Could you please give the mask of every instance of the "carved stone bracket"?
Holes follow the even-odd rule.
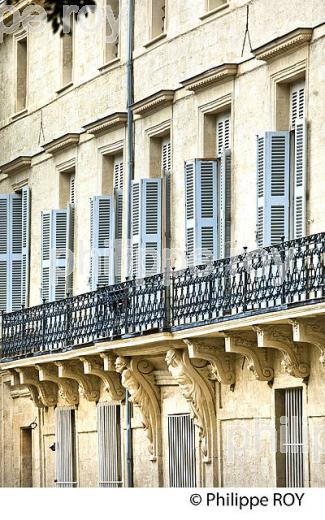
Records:
[[[79,397],[78,384],[74,381],[60,377],[59,376],[57,367],[50,365],[40,364],[42,365],[36,365],[36,368],[39,372],[39,377],[40,381],[48,381],[54,383],[58,386],[60,397],[65,401],[68,406],[78,405],[79,401]]]
[[[198,428],[202,451],[204,456],[204,462],[208,463],[212,461],[215,430],[215,399],[212,384],[201,374],[199,369],[195,368],[192,364],[186,350],[172,349],[167,352],[166,361],[168,369],[177,382],[184,397],[189,404],[193,421]]]
[[[293,339],[294,341],[312,344],[318,348],[320,352],[320,356],[319,360],[324,369],[325,367],[325,324],[323,323],[323,319],[299,319],[291,320],[290,322],[293,328]]]
[[[274,378],[274,371],[271,365],[271,361],[269,353],[265,349],[261,350],[257,348],[257,343],[254,335],[243,332],[244,333],[225,334],[225,346],[226,352],[239,354],[245,357],[248,362],[248,370],[252,372],[257,380],[271,382]]]
[[[59,378],[62,378],[76,381],[79,385],[81,394],[90,402],[98,402],[100,394],[99,390],[99,386],[98,382],[96,378],[90,375],[85,375],[83,369],[82,365],[77,361],[70,361],[68,362],[56,362],[55,364],[57,365]]]
[[[19,373],[12,369],[9,370],[10,376],[10,386],[13,387],[20,387],[24,386],[28,389],[31,398],[37,408],[44,408],[44,405],[40,398],[38,390],[35,385],[25,384],[24,385],[21,383]]]
[[[270,348],[278,350],[282,352],[283,358],[281,365],[285,372],[295,377],[304,379],[308,377],[310,373],[310,367],[306,353],[306,349],[301,345],[295,344],[292,338],[292,330],[290,326],[276,324],[278,325],[269,325],[254,327],[258,338],[258,346],[264,348]]]
[[[20,384],[28,387],[32,386],[36,389],[38,396],[44,407],[52,407],[57,405],[58,397],[58,391],[57,387],[54,383],[46,381],[40,381],[38,371],[30,367],[25,368],[17,368],[16,370],[19,374]]]
[[[234,385],[235,381],[235,372],[231,358],[229,354],[225,353],[224,347],[225,339],[220,339],[219,345],[215,344],[215,340],[204,341],[194,340],[184,340],[185,344],[187,345],[190,359],[194,359],[198,358],[203,359],[209,362],[210,376],[210,380],[216,380],[225,385]]]
[[[106,364],[108,370],[104,370],[105,366],[103,361],[99,358],[89,357],[84,357],[79,359],[83,362],[84,372],[85,374],[95,376],[103,382],[105,390],[107,391],[110,397],[114,401],[120,401],[124,399],[125,393],[120,381],[119,375],[115,372],[115,368],[114,364],[113,367]]]
[[[155,385],[154,368],[150,362],[141,358],[134,358],[129,361],[122,356],[116,358],[115,367],[116,371],[121,374],[121,381],[124,388],[129,391],[130,397],[130,402],[139,407],[143,425],[146,431],[149,445],[150,460],[155,461],[161,456],[161,417],[159,393],[159,388]]]

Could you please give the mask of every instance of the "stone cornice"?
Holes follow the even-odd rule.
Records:
[[[181,82],[181,85],[191,91],[196,92],[209,87],[215,84],[224,82],[234,78],[237,73],[238,65],[234,63],[227,64],[223,64],[217,67],[210,69],[192,77]]]
[[[62,151],[75,146],[79,143],[80,137],[80,133],[68,133],[64,135],[49,142],[42,145],[42,148],[48,153],[52,155],[62,152]]]
[[[95,135],[95,136],[100,135],[122,126],[126,125],[127,121],[127,113],[123,112],[116,112],[100,118],[90,123],[83,126],[87,133]]]
[[[313,29],[309,28],[298,28],[276,39],[253,50],[253,55],[254,53],[256,59],[265,61],[267,62],[279,57],[300,47],[309,43],[312,37]]]
[[[144,116],[151,112],[158,110],[173,103],[175,91],[173,90],[162,90],[148,97],[133,104],[132,108],[134,115]]]
[[[13,160],[0,166],[0,170],[2,174],[9,175],[18,173],[23,170],[25,169],[29,169],[31,166],[32,157],[30,156],[19,156]]]

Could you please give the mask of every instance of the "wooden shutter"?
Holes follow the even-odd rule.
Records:
[[[230,149],[224,149],[221,155],[219,177],[219,237],[218,258],[226,258],[230,256],[231,252],[231,185],[232,181],[231,176],[231,153]]]
[[[68,210],[54,210],[42,213],[42,230],[41,267],[41,297],[47,301],[57,301],[66,297],[67,254],[68,232]]]
[[[217,157],[221,157],[224,149],[228,149],[231,147],[231,143],[230,138],[231,140],[230,129],[230,114],[226,113],[221,115],[217,117],[216,123],[216,127]]]
[[[28,306],[29,302],[29,282],[30,248],[30,190],[27,186],[22,188],[22,301],[25,306]]]
[[[196,470],[195,447],[195,428],[193,422],[189,414],[181,414],[177,415],[168,415],[168,443],[169,465],[169,486],[175,488],[185,488],[196,487]]]
[[[114,159],[114,167],[113,165],[114,171],[114,189],[117,190],[122,190],[123,188],[124,172],[124,168],[123,157],[122,155],[120,156],[116,156]]]
[[[217,195],[217,161],[201,160],[185,162],[186,226],[186,246],[188,267],[195,264],[203,264],[209,260],[217,258],[217,210],[218,206]]]
[[[73,203],[68,205],[67,212],[67,251],[66,274],[66,294],[72,296],[73,294],[73,285],[74,263],[74,241],[75,219],[75,207]]]
[[[294,148],[294,238],[297,239],[305,236],[307,232],[306,227],[306,205],[307,163],[307,123],[305,119],[297,119],[295,123]]]
[[[110,196],[96,196],[91,199],[91,286],[92,290],[96,290],[98,286],[102,286],[109,285],[114,283],[114,197]]]
[[[114,159],[114,186],[115,208],[115,229],[114,252],[114,263],[115,283],[121,283],[122,261],[122,248],[123,226],[123,193],[124,173],[124,169],[123,156],[119,156]]]
[[[8,291],[9,263],[9,251],[10,247],[9,238],[9,217],[10,195],[0,195],[0,310],[6,312],[9,310]]]
[[[296,121],[305,118],[305,82],[301,81],[292,85],[290,93],[290,111],[291,127],[293,130],[295,129]]]
[[[112,488],[121,487],[122,483],[122,468],[121,445],[120,405],[102,403],[97,405],[97,419],[98,441],[99,478],[99,487]]]
[[[74,205],[76,202],[76,193],[75,178],[75,174],[71,174],[70,177],[70,188],[69,199],[69,203]]]
[[[155,275],[161,271],[161,252],[162,230],[161,213],[162,215],[162,183],[161,179],[143,179],[138,182],[133,182],[132,195],[132,226],[133,274],[139,277],[143,277]]]
[[[161,158],[162,170],[163,174],[170,173],[171,169],[171,145],[170,138],[168,137],[162,140],[161,151]]]
[[[265,137],[258,137],[257,143],[257,240],[259,247],[279,244],[282,237],[289,240],[289,205],[290,183],[290,132],[266,132]]]
[[[56,487],[76,487],[75,468],[75,410],[68,408],[56,408],[56,437],[55,448],[56,476]]]
[[[41,298],[46,301],[50,301],[50,293],[51,253],[51,212],[42,212],[41,217],[41,283]]]

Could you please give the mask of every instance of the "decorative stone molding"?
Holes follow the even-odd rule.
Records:
[[[98,402],[100,394],[99,390],[99,386],[98,382],[96,378],[90,375],[85,375],[83,368],[78,361],[72,361],[66,362],[55,362],[55,364],[58,368],[58,372],[59,378],[70,379],[76,381],[79,385],[81,394],[90,402]]]
[[[143,425],[146,431],[149,445],[150,460],[155,461],[161,456],[161,416],[159,394],[159,388],[155,385],[154,374],[154,368],[150,362],[142,358],[134,358],[129,361],[124,356],[118,356],[115,362],[115,368],[117,372],[121,374],[121,379],[123,387],[130,392],[130,402],[139,407],[140,412]]]
[[[322,318],[314,319],[296,319],[289,321],[292,325],[293,329],[293,341],[307,343],[311,344],[317,347],[320,352],[320,356],[319,360],[324,369],[325,367],[325,326],[324,322]]]
[[[34,385],[26,384],[22,385],[18,372],[12,369],[9,370],[10,376],[10,386],[15,389],[20,388],[18,389],[22,389],[24,386],[28,391],[30,397],[34,403],[37,408],[44,408],[43,402],[41,401],[37,387],[33,384]],[[15,393],[11,391],[11,396],[15,398]]]
[[[127,121],[127,113],[123,112],[116,112],[111,114],[110,114],[100,118],[90,123],[83,126],[87,133],[97,136],[101,135],[112,130],[126,125]]]
[[[33,156],[19,156],[13,160],[0,166],[0,170],[2,174],[9,175],[16,174],[31,167],[32,157]]]
[[[134,115],[143,116],[160,109],[164,107],[172,104],[174,100],[174,90],[162,90],[148,97],[133,104],[132,108]]]
[[[212,384],[201,374],[199,370],[192,365],[187,350],[171,349],[167,352],[166,361],[168,369],[177,382],[184,397],[189,404],[193,421],[198,428],[201,447],[204,457],[203,462],[210,463],[213,456],[213,449],[215,430],[215,398]]]
[[[125,393],[121,384],[119,376],[116,373],[114,367],[110,367],[108,370],[104,370],[104,362],[99,358],[83,357],[79,359],[83,362],[84,374],[89,375],[95,376],[101,380],[104,386],[105,390],[113,401],[120,401],[124,399]]]
[[[226,352],[239,354],[245,357],[248,362],[248,370],[252,372],[256,379],[260,381],[266,381],[271,382],[274,378],[274,371],[272,367],[269,353],[264,349],[262,350],[257,348],[256,336],[248,333],[241,333],[225,334],[225,348]]]
[[[198,358],[203,359],[209,362],[210,376],[210,380],[216,380],[225,385],[234,385],[235,381],[235,373],[232,361],[230,355],[225,353],[224,348],[225,340],[220,338],[219,345],[216,345],[216,339],[203,341],[186,339],[184,341],[188,348],[189,355],[190,359],[196,359]]]
[[[309,28],[298,28],[276,39],[253,50],[253,55],[254,53],[256,59],[265,61],[267,62],[279,57],[286,53],[294,51],[300,47],[309,43],[311,40],[313,32],[313,29]]]
[[[68,133],[64,135],[49,142],[42,145],[42,147],[48,154],[54,155],[63,151],[70,148],[75,147],[79,143],[80,137],[80,133]]]
[[[181,83],[182,86],[188,88],[186,89],[190,91],[197,92],[208,87],[213,86],[218,83],[220,83],[231,80],[237,75],[238,65],[234,63],[228,63],[210,69],[183,81]]]
[[[32,386],[36,389],[39,400],[42,402],[43,406],[47,408],[52,407],[57,405],[58,399],[58,393],[57,386],[50,382],[40,381],[38,372],[34,369],[30,367],[24,368],[18,368],[15,370],[19,373],[20,384],[28,387]]]
[[[294,377],[305,379],[310,375],[310,368],[306,354],[306,349],[302,346],[294,343],[292,336],[292,329],[289,325],[273,325],[257,326],[253,328],[257,332],[258,346],[262,348],[269,348],[278,350],[282,352],[283,358],[281,365],[285,372]]]
[[[50,365],[41,364],[35,367],[39,372],[39,377],[40,381],[48,381],[54,383],[58,386],[59,392],[60,397],[66,402],[67,406],[73,406],[78,405],[79,401],[79,397],[78,384],[74,381],[60,377],[59,378],[57,367]]]

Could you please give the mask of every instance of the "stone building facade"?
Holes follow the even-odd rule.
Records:
[[[325,5],[323,0],[250,0],[135,0],[133,65],[134,75],[133,131],[134,158],[128,157],[127,96],[127,55],[128,1],[107,1],[115,18],[119,16],[118,38],[106,38],[114,31],[106,18],[90,14],[86,21],[72,22],[72,31],[61,39],[47,24],[42,32],[26,32],[22,25],[3,37],[0,54],[0,306],[3,312],[0,375],[0,483],[1,487],[238,486],[325,486],[325,305],[324,300],[325,188],[322,167],[325,156]],[[102,13],[107,11],[106,0],[97,0]],[[128,210],[133,223],[128,241]],[[132,185],[128,180],[129,165],[133,166]],[[29,2],[21,1],[21,12]]]

